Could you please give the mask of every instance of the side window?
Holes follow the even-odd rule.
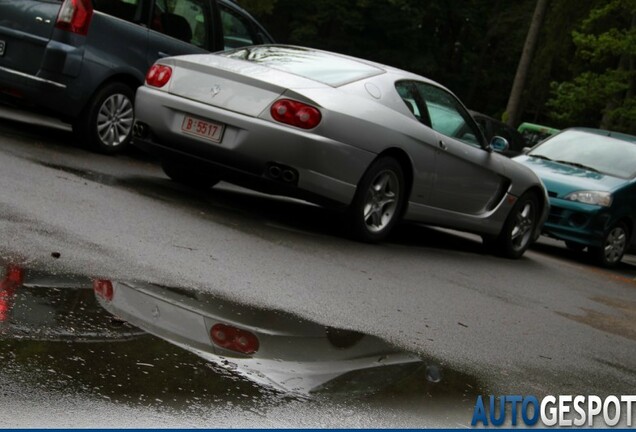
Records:
[[[418,121],[425,124],[430,127],[430,121],[426,107],[418,93],[414,83],[410,81],[399,81],[395,83],[395,88],[409,110]]]
[[[224,48],[227,50],[245,46],[254,45],[258,43],[255,38],[251,29],[251,25],[247,18],[232,10],[219,4],[222,24],[224,43]]]
[[[136,22],[141,19],[140,2],[139,0],[94,0],[93,3],[95,9],[99,11],[130,22]]]
[[[479,138],[480,133],[476,128],[473,122],[469,120],[470,116],[452,95],[440,88],[429,84],[418,82],[416,84],[418,91],[425,102],[430,118],[432,128],[436,131],[442,134],[459,140],[463,142],[477,147],[481,147]]]
[[[154,6],[151,24],[151,28],[172,37],[180,40],[203,48],[207,48],[209,21],[210,14],[208,13],[205,0],[154,0]]]

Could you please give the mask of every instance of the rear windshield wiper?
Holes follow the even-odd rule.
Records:
[[[548,157],[540,154],[528,154],[528,156],[544,160],[551,161],[553,160]]]
[[[584,169],[594,172],[599,173],[600,171],[594,168],[579,163],[561,160],[557,160],[556,162]]]

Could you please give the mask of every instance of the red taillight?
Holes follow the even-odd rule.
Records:
[[[259,342],[257,337],[250,332],[227,325],[218,323],[214,325],[210,331],[210,337],[215,344],[226,349],[244,354],[254,354],[259,348]]]
[[[159,64],[154,64],[149,70],[146,75],[146,82],[148,85],[160,88],[167,84],[171,77],[172,73],[172,69],[168,66],[163,65]]]
[[[114,294],[112,282],[109,280],[102,280],[98,279],[93,281],[93,286],[95,294],[100,297],[107,301],[111,301],[113,298],[113,294]]]
[[[322,117],[320,111],[314,107],[300,102],[287,99],[282,99],[275,102],[271,107],[270,112],[273,118],[277,121],[305,129],[311,129],[317,126],[320,122]]]
[[[6,321],[12,308],[16,289],[22,285],[24,272],[21,267],[14,265],[8,265],[5,277],[0,282],[0,322]]]
[[[56,22],[56,27],[60,29],[83,35],[87,35],[93,12],[93,8],[90,0],[64,0],[64,1],[59,11]]]

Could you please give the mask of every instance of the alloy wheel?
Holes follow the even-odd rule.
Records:
[[[399,183],[397,175],[392,170],[384,170],[377,174],[371,183],[366,193],[363,209],[364,215],[364,221],[369,231],[373,233],[379,232],[386,228],[391,222],[396,214],[400,192],[399,187]]]
[[[97,114],[97,131],[99,138],[104,145],[110,147],[115,147],[123,144],[131,133],[134,117],[133,105],[130,99],[122,94],[113,94],[104,101]]]
[[[615,264],[622,258],[627,244],[627,234],[621,226],[615,226],[607,235],[603,250],[605,261],[609,264]]]
[[[511,231],[511,243],[515,249],[522,249],[528,244],[531,238],[534,225],[535,213],[535,209],[532,201],[528,200],[518,209],[517,213],[514,217],[514,224]]]

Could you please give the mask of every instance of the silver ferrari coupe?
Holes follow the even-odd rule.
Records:
[[[505,140],[496,136],[489,144],[462,103],[447,89],[424,77],[376,63],[324,51],[293,46],[263,45],[213,54],[181,56],[161,59],[148,70],[145,85],[137,89],[134,132],[136,145],[160,156],[165,173],[173,180],[198,187],[209,187],[222,180],[270,193],[300,198],[319,204],[346,208],[353,237],[369,242],[383,240],[401,219],[478,233],[503,256],[519,258],[538,235],[548,209],[547,196],[540,180],[531,170],[499,154],[509,146]]]

